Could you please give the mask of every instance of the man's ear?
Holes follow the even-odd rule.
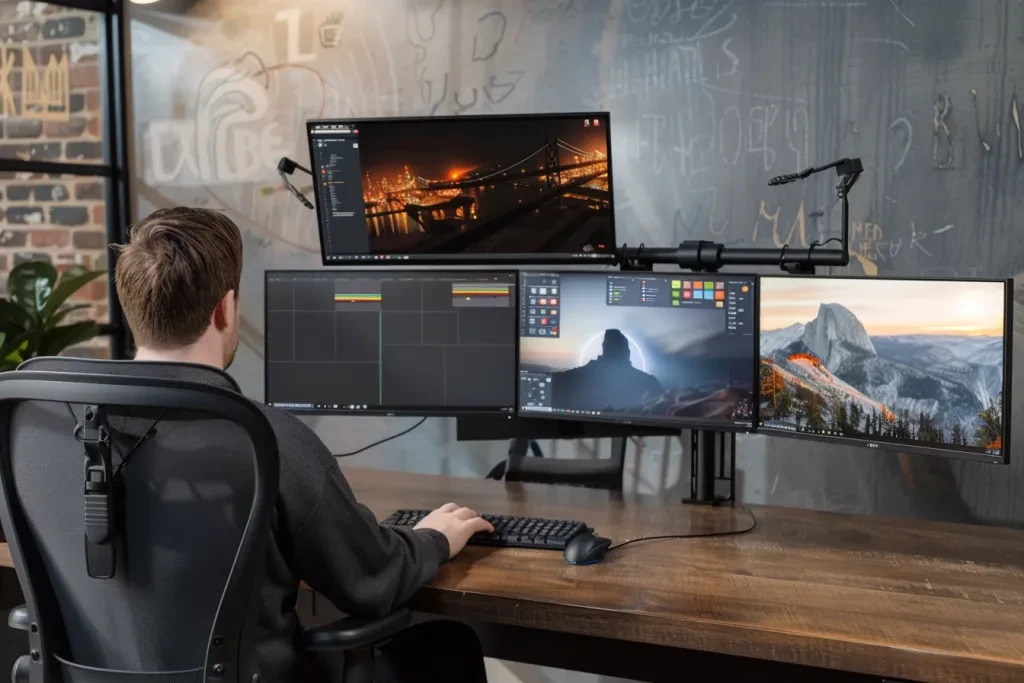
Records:
[[[218,303],[214,310],[212,323],[218,331],[222,331],[227,328],[230,322],[234,320],[235,310],[237,306],[237,302],[235,290],[229,290]]]

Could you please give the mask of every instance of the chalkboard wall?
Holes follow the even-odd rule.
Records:
[[[616,212],[621,242],[669,245],[689,238],[746,246],[803,246],[838,232],[833,175],[781,188],[768,188],[767,178],[847,156],[862,157],[866,171],[852,194],[853,262],[846,272],[876,276],[1010,277],[1024,270],[1024,251],[1015,237],[1024,155],[1018,85],[1024,95],[1024,3],[1014,0],[512,0],[505,2],[284,0],[256,3],[239,0],[201,0],[180,14],[131,9],[135,182],[139,211],[180,202],[225,208],[246,231],[247,263],[243,293],[246,346],[235,371],[248,393],[262,395],[262,269],[318,266],[314,216],[281,190],[273,169],[282,153],[306,162],[303,122],[312,117],[609,110],[612,117]],[[744,498],[753,501],[1002,524],[1024,524],[1024,450],[1009,468],[752,437],[743,440]],[[346,420],[317,424],[327,442],[358,445],[393,426]],[[444,426],[420,458],[455,448]],[[1024,409],[1024,393],[1012,415]]]

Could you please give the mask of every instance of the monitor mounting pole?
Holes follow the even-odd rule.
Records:
[[[622,247],[619,252],[620,270],[627,272],[652,272],[655,264],[673,265],[698,273],[714,273],[726,266],[777,266],[785,272],[800,275],[814,274],[818,266],[845,266],[849,264],[849,192],[864,169],[860,158],[844,158],[819,167],[810,167],[800,172],[774,177],[768,181],[771,187],[803,180],[814,174],[835,168],[840,180],[836,187],[842,210],[840,238],[831,238],[822,243],[815,241],[806,249],[784,246],[780,249],[746,248],[733,248],[711,241],[684,241],[674,248]],[[730,503],[735,499],[735,473],[736,433],[712,429],[694,429],[690,432],[690,497],[683,502],[711,504]],[[728,495],[719,494],[719,484],[728,484]],[[831,242],[840,242],[839,249],[823,248]]]
[[[849,264],[849,208],[848,195],[864,168],[859,158],[845,158],[820,167],[810,167],[798,173],[778,176],[768,181],[770,186],[782,185],[805,179],[811,175],[834,168],[841,179],[835,188],[842,207],[841,238],[831,238],[822,243],[815,241],[805,249],[784,245],[781,249],[737,248],[710,241],[684,241],[676,247],[622,247],[619,252],[621,270],[627,271],[651,271],[655,264],[673,265],[696,272],[716,272],[726,266],[779,266],[783,271],[793,274],[814,274],[816,266],[845,266]],[[829,242],[840,242],[839,249],[825,249]]]

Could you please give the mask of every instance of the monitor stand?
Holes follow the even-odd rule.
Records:
[[[690,430],[690,498],[683,499],[683,503],[714,505],[735,503],[735,473],[736,433],[714,430],[696,430]]]
[[[626,449],[629,438],[637,436],[680,436],[679,429],[643,427],[562,420],[509,417],[478,417],[457,419],[457,440],[464,441],[509,439],[509,448],[506,460],[495,466],[487,476],[492,479],[553,484],[576,485],[621,492]],[[545,458],[536,441],[542,439],[571,440],[592,439],[610,438],[612,442],[612,458],[560,459]]]

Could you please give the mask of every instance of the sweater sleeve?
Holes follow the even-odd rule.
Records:
[[[316,452],[316,476],[320,477],[319,494],[315,503],[295,529],[289,533],[290,559],[295,573],[312,588],[326,597],[339,609],[350,615],[372,617],[386,615],[410,599],[416,590],[433,579],[440,565],[449,558],[449,544],[444,534],[431,530],[398,529],[379,525],[372,512],[358,501],[336,462],[319,439],[312,434],[305,440]]]

